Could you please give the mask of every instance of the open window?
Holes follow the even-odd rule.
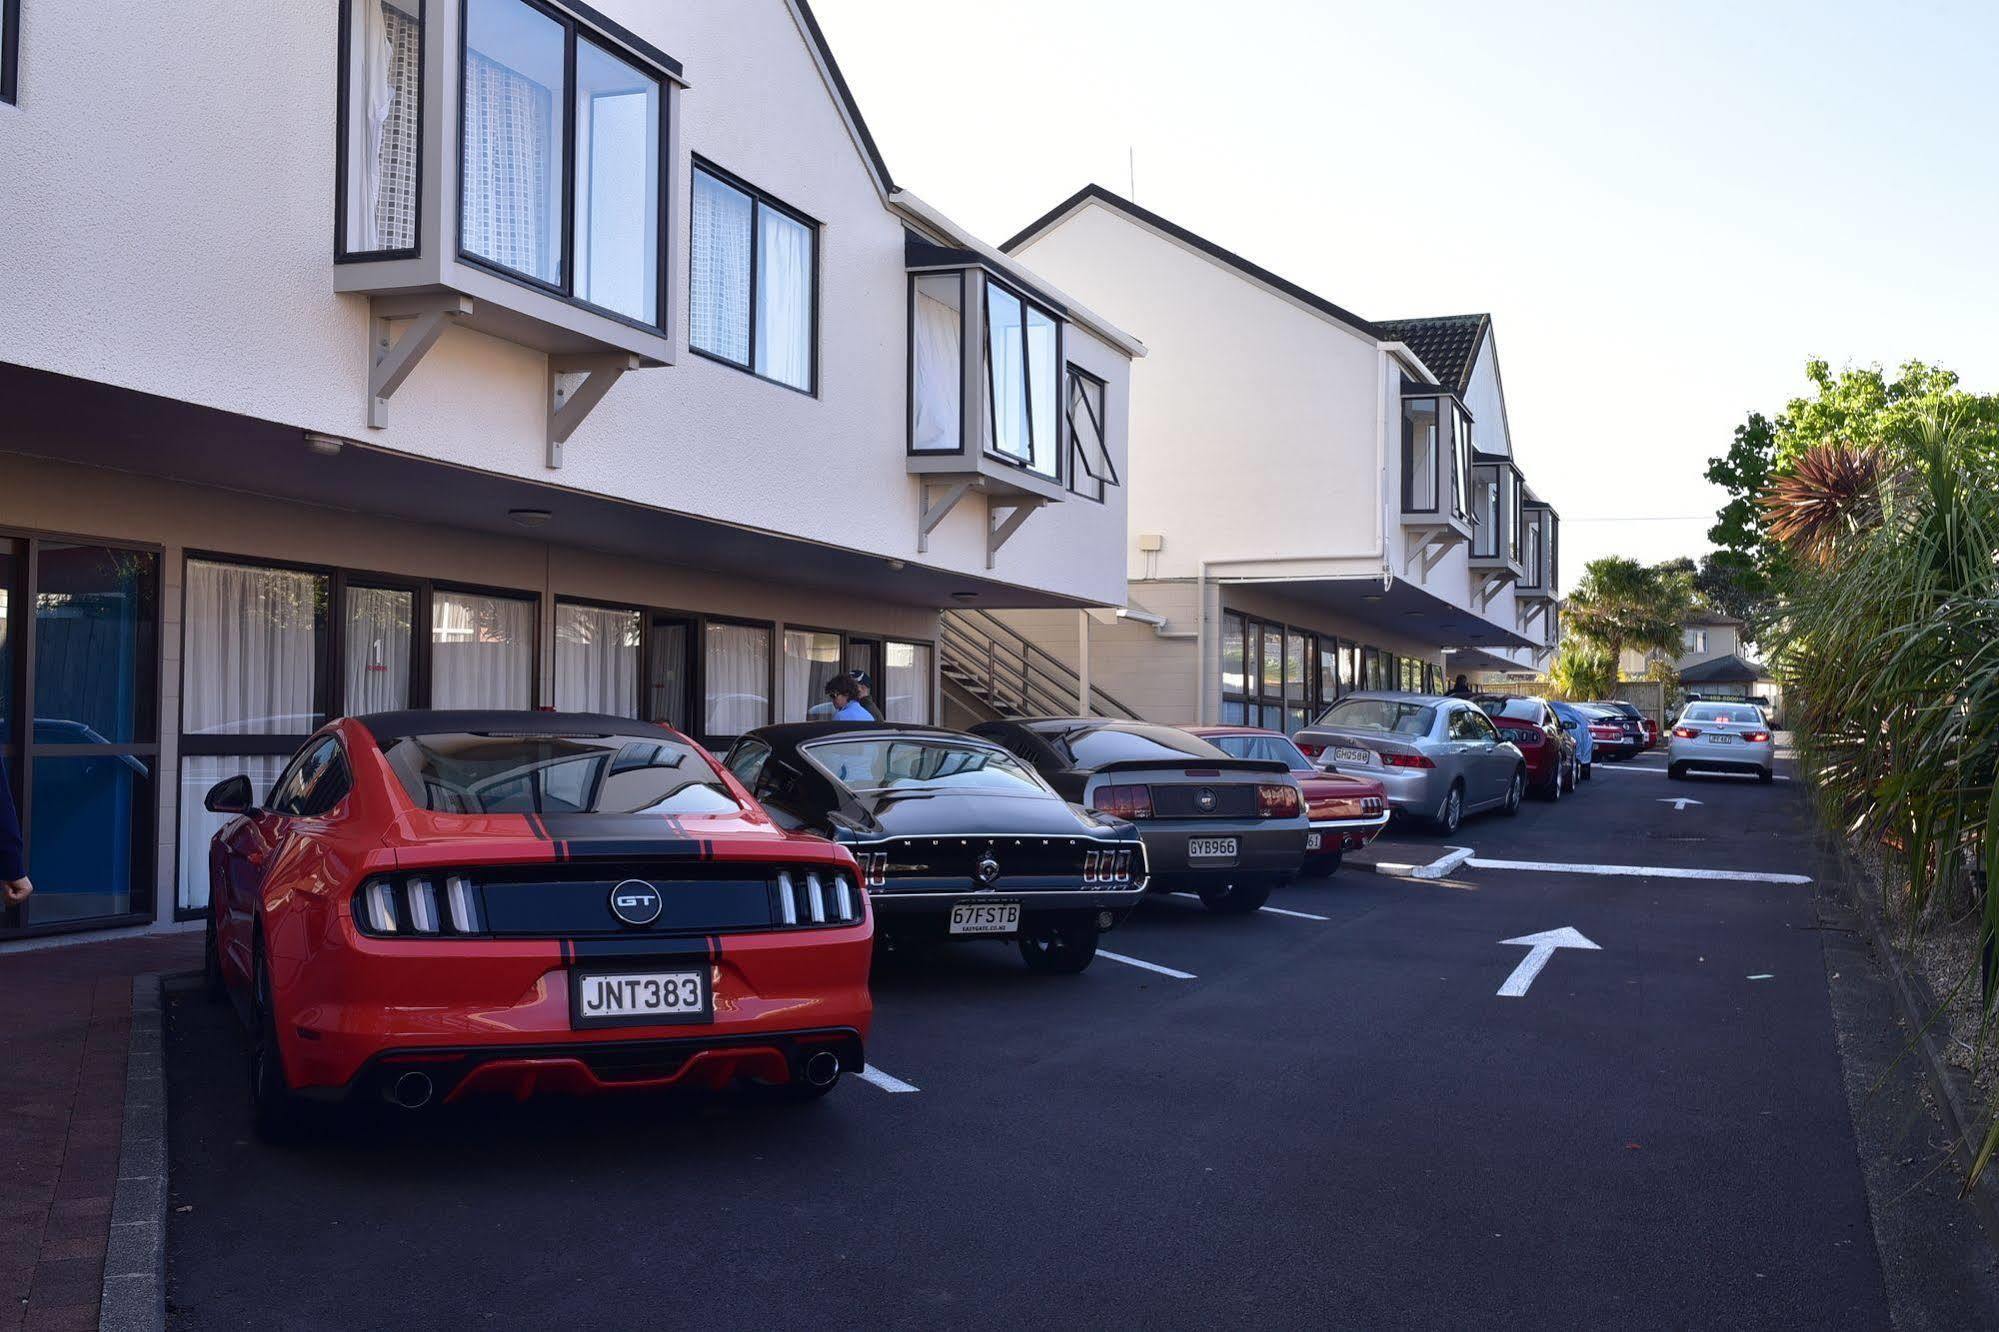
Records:
[[[1099,502],[1104,500],[1107,487],[1120,485],[1114,464],[1109,454],[1106,429],[1107,386],[1104,381],[1070,364],[1068,368],[1067,417],[1071,447],[1069,486],[1071,492]]]

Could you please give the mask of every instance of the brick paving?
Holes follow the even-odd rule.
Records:
[[[96,1329],[103,1267],[119,1158],[132,1000],[131,977],[146,972],[175,973],[200,966],[201,940],[199,934],[175,934],[0,955],[0,1293],[0,1330]]]

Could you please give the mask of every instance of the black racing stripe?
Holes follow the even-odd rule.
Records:
[[[550,840],[546,826],[534,812],[528,812],[524,815],[534,836],[541,840]]]
[[[702,854],[705,843],[691,839],[577,838],[558,843],[562,849],[561,856],[565,859],[641,859],[661,857],[708,858]]]
[[[598,960],[639,958],[684,964],[712,963],[719,955],[719,944],[714,935],[684,936],[669,938],[636,934],[589,939],[578,939],[571,942],[572,962]]]

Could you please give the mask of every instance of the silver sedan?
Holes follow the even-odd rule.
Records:
[[[1315,724],[1299,731],[1293,740],[1325,768],[1371,777],[1383,786],[1392,812],[1424,820],[1445,834],[1454,833],[1463,817],[1487,809],[1516,813],[1526,786],[1526,766],[1520,750],[1501,736],[1485,713],[1469,700],[1448,696],[1402,693],[1368,692],[1349,695],[1333,705]]]
[[[1688,704],[1671,730],[1667,754],[1669,778],[1682,779],[1690,769],[1753,772],[1765,784],[1774,780],[1775,747],[1773,729],[1759,707],[1749,703],[1697,702]]]

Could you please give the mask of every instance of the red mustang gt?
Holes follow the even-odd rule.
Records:
[[[850,852],[827,841],[780,830],[726,771],[681,735],[657,725],[604,716],[526,712],[400,712],[337,720],[308,740],[261,803],[245,777],[230,777],[207,793],[207,809],[237,815],[212,840],[207,970],[211,990],[233,996],[252,1031],[253,1094],[260,1131],[282,1137],[302,1099],[382,1098],[412,1109],[481,1092],[580,1092],[752,1082],[810,1099],[863,1067],[873,926]]]
[[[1277,731],[1246,726],[1208,725],[1183,728],[1238,758],[1273,759],[1287,763],[1307,803],[1309,826],[1303,874],[1325,876],[1337,871],[1344,851],[1360,849],[1374,839],[1390,819],[1383,787],[1373,779],[1317,768],[1295,742]]]

